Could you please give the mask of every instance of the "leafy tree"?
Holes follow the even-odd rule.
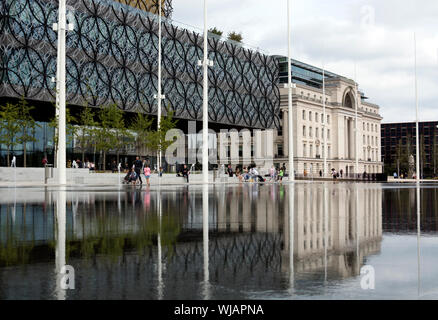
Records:
[[[21,133],[18,137],[17,142],[23,145],[24,167],[28,166],[27,165],[27,142],[36,142],[37,140],[35,136],[36,127],[40,127],[32,117],[30,113],[34,108],[33,106],[29,106],[28,102],[22,97],[19,102],[18,106],[19,110],[19,118],[18,122],[21,129]]]
[[[242,34],[243,33],[238,33],[233,31],[229,33],[228,34],[228,39],[233,41],[241,43],[243,39]]]
[[[94,141],[93,134],[95,131],[95,127],[97,123],[94,119],[94,113],[88,105],[87,103],[79,116],[79,121],[81,125],[80,129],[76,130],[75,134],[77,143],[77,147],[81,150],[82,156],[82,164],[85,160],[85,154],[86,150],[92,146]]]
[[[210,34],[211,33],[215,35],[220,36],[224,35],[223,34],[223,31],[219,30],[215,27],[213,28],[212,28],[208,30]]]
[[[163,116],[161,117],[160,130],[150,131],[147,138],[146,146],[153,151],[157,152],[157,153],[161,151],[163,153],[174,141],[166,141],[165,138],[167,132],[175,127],[178,121],[173,119],[174,111],[169,111],[165,117]]]
[[[19,116],[19,110],[16,104],[7,103],[5,106],[1,106],[0,117],[0,126],[1,132],[0,139],[0,143],[6,145],[7,149],[7,165],[10,166],[10,152],[17,143],[18,145],[17,136],[21,129],[18,122]]]
[[[135,146],[137,155],[144,156],[145,154],[147,142],[151,131],[151,127],[154,121],[148,117],[148,116],[138,112],[130,127],[135,134],[134,141]]]
[[[66,106],[66,144],[71,144],[75,135],[77,128],[72,124],[77,121],[75,117],[70,113],[70,108]],[[58,128],[59,121],[57,115],[54,115],[56,116],[52,118],[49,123],[49,127],[53,128],[54,130],[53,143],[54,149],[54,153],[55,163],[57,158],[58,146],[59,135]],[[59,107],[54,104],[56,109]]]
[[[96,142],[97,149],[103,152],[103,170],[106,170],[106,154],[111,150],[118,149],[120,141],[115,141],[120,139],[121,134],[117,132],[124,126],[123,115],[123,111],[118,108],[116,104],[111,104],[99,110],[99,115],[100,127],[96,128],[95,132]]]
[[[116,109],[120,112],[115,112],[114,124],[113,127],[114,135],[113,150],[116,150],[117,160],[117,164],[119,163],[120,153],[129,143],[133,137],[132,133],[128,130],[123,117],[123,112],[118,108]]]

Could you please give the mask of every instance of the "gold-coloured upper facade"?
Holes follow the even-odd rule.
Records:
[[[167,0],[113,0],[120,3],[132,6],[133,7],[146,11],[156,14],[158,14],[157,13],[159,9],[159,1],[163,2],[162,3],[162,13],[160,13],[164,16],[169,16],[168,8],[172,7],[170,6],[171,1]]]

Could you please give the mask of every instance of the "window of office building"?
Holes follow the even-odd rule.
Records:
[[[303,126],[303,137],[306,137],[306,126]]]

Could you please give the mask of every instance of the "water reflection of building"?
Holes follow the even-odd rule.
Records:
[[[327,209],[325,213],[324,202],[324,186],[315,187],[311,185],[295,189],[294,253],[295,268],[296,272],[308,272],[320,270],[327,264],[331,274],[342,278],[357,275],[365,257],[379,252],[382,235],[382,188],[374,186],[359,188],[357,199],[355,189],[343,185],[327,189]],[[285,253],[289,252],[288,244],[289,230],[285,227]],[[326,248],[325,243],[327,238],[327,261],[324,261]],[[328,229],[325,228],[325,214],[327,214]],[[287,216],[285,224],[289,223]]]
[[[67,193],[66,230],[66,261],[80,270],[83,277],[72,297],[91,298],[96,297],[117,298],[121,291],[127,297],[136,298],[134,292],[142,292],[141,298],[156,299],[158,249],[157,234],[161,235],[162,259],[162,285],[165,299],[182,297],[199,298],[204,262],[202,227],[202,194],[198,186],[161,191],[160,196],[154,191],[148,192],[131,189],[127,192],[91,192]],[[226,298],[228,289],[245,299],[247,291],[258,290],[285,289],[289,266],[289,227],[288,186],[246,184],[234,187],[216,186],[209,192],[209,239],[208,246],[210,282],[216,288],[214,298]],[[297,279],[305,273],[319,275],[324,265],[328,265],[329,274],[335,278],[344,278],[356,275],[366,256],[379,252],[382,232],[381,223],[381,188],[374,185],[359,190],[359,209],[357,229],[355,191],[346,185],[328,185],[328,253],[325,257],[324,226],[323,185],[297,185],[295,190],[294,251],[294,268]],[[0,279],[17,279],[11,272],[1,268],[6,264],[14,266],[25,264],[28,271],[39,273],[40,279],[51,278],[44,271],[44,264],[50,265],[50,275],[53,269],[51,260],[55,249],[55,203],[51,200],[44,205],[40,202],[17,207],[15,221],[10,218],[12,204],[1,205],[0,233],[3,252],[0,263]],[[157,200],[161,201],[162,219],[158,221]],[[27,259],[11,261],[13,257],[22,257],[27,254]],[[359,238],[359,258],[355,249]],[[9,232],[2,232],[7,225]]]

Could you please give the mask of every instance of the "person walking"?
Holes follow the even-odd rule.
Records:
[[[280,168],[278,175],[278,180],[281,184],[284,176],[284,172],[282,168]]]
[[[141,174],[140,175],[143,166],[143,162],[140,160],[138,156],[137,156],[135,161],[134,162],[134,166],[133,166],[135,171],[137,175],[141,185],[142,185],[142,181]]]
[[[184,178],[185,177],[187,181],[188,184],[189,182],[189,177],[190,171],[187,166],[186,164],[185,164],[182,170],[182,174]]]
[[[147,185],[148,186],[150,186],[150,182],[151,170],[148,164],[145,164],[144,173],[146,179]]]
[[[270,169],[270,179],[271,183],[273,181],[275,181],[276,170],[273,164],[272,167]]]

